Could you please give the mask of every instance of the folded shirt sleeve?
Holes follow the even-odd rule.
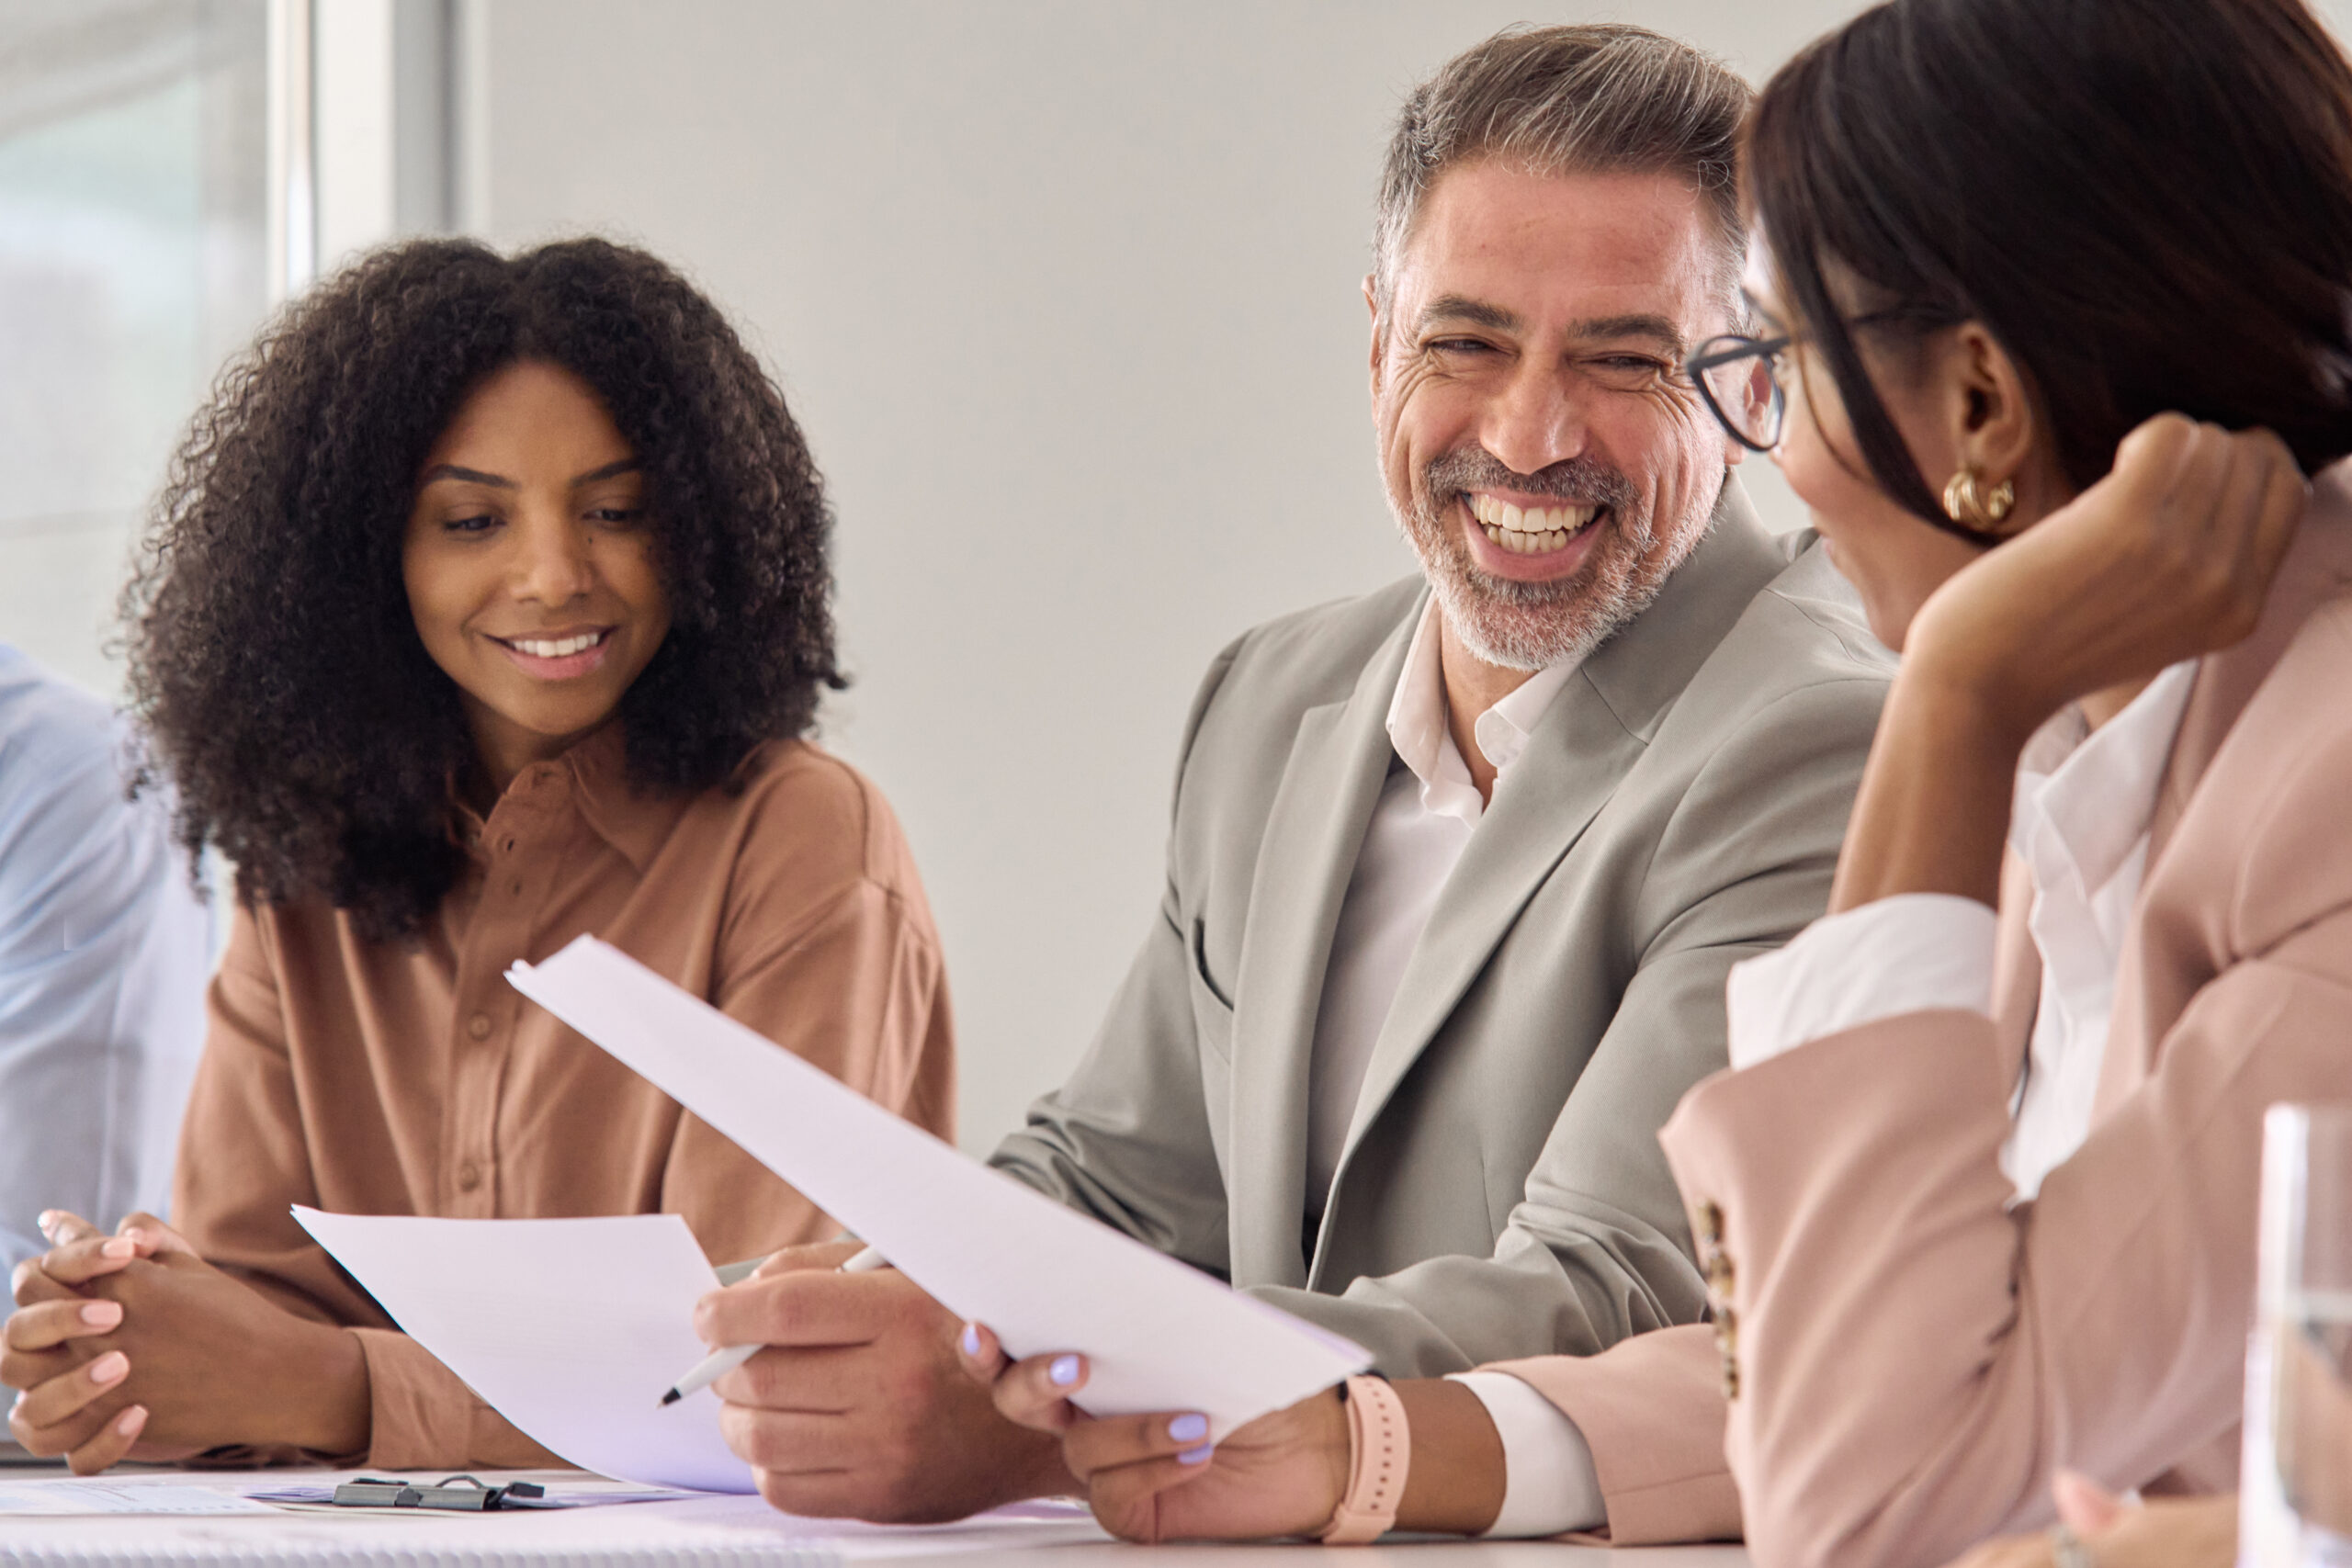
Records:
[[[1994,909],[1978,900],[1946,894],[1901,894],[1816,920],[1787,946],[1733,966],[1727,987],[1729,1058],[1734,1069],[1752,1066],[1810,1042],[1895,1016],[1942,1009],[1991,1015],[1996,925]]]
[[[396,1331],[361,1327],[354,1331],[365,1357],[370,1385],[371,1442],[364,1462],[370,1468],[394,1471],[438,1468],[457,1464],[502,1469],[563,1468],[569,1464],[508,1422],[419,1343]]]
[[[1450,1375],[1477,1395],[1501,1437],[1507,1468],[1504,1505],[1483,1539],[1540,1538],[1601,1527],[1606,1521],[1606,1508],[1590,1449],[1576,1423],[1532,1386],[1508,1372],[1481,1371]]]

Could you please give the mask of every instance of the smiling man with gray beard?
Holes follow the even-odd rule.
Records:
[[[1368,295],[1372,403],[1385,489],[1424,572],[1364,598],[1303,612],[1244,634],[1211,665],[1182,734],[1164,888],[1134,966],[1081,1066],[998,1150],[997,1167],[1128,1234],[1365,1346],[1388,1375],[1429,1377],[1540,1353],[1584,1353],[1703,1314],[1706,1292],[1657,1133],[1686,1088],[1725,1063],[1724,975],[1736,961],[1784,942],[1821,912],[1892,664],[1809,535],[1770,536],[1730,474],[1741,460],[1681,367],[1693,348],[1737,324],[1741,248],[1732,159],[1747,89],[1711,60],[1639,28],[1513,30],[1458,57],[1408,98],[1388,153]],[[937,1519],[1072,1485],[1052,1438],[1011,1427],[956,1362],[959,1324],[895,1272],[830,1273],[847,1247],[809,1248],[705,1303],[697,1325],[710,1343],[771,1346],[719,1384],[727,1433],[776,1505],[799,1513]],[[1566,1418],[1506,1372],[1435,1385],[1455,1408],[1424,1417],[1490,1425],[1512,1475],[1498,1530],[1533,1534],[1594,1517],[1593,1462]]]

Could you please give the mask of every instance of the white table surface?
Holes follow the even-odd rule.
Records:
[[[1734,1546],[1617,1551],[1546,1542],[1406,1541],[1364,1548],[1324,1548],[1297,1545],[1186,1545],[1147,1549],[1112,1541],[1082,1516],[1023,1520],[990,1517],[960,1526],[901,1529],[789,1517],[752,1497],[707,1497],[565,1510],[472,1515],[404,1510],[398,1514],[300,1510],[266,1516],[0,1517],[0,1560],[70,1556],[84,1562],[265,1559],[283,1563],[350,1552],[424,1562],[457,1560],[478,1549],[574,1562],[597,1552],[655,1544],[713,1551],[748,1562],[808,1562],[835,1551],[847,1560],[928,1557],[991,1565],[1047,1561],[1062,1568],[1119,1563],[1214,1562],[1222,1568],[1267,1568],[1335,1555],[1354,1564],[1477,1562],[1491,1568],[1747,1568],[1746,1552]],[[356,1472],[297,1471],[179,1472],[139,1468],[109,1475],[113,1482],[194,1484],[233,1494],[332,1483]],[[536,1479],[560,1492],[606,1485],[576,1472],[484,1472],[483,1482]],[[63,1478],[55,1472],[0,1470],[0,1484]]]

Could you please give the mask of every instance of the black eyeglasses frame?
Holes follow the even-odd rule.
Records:
[[[1747,358],[1774,356],[1790,347],[1794,337],[1786,333],[1760,339],[1738,333],[1720,334],[1704,342],[1685,360],[1684,372],[1695,385],[1709,410],[1727,434],[1747,449],[1768,455],[1778,444],[1778,436],[1785,423],[1787,395],[1776,374],[1772,378],[1774,441],[1761,445],[1746,434],[1730,418],[1709,386],[1704,372]]]

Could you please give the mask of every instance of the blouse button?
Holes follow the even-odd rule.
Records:
[[[478,1012],[470,1018],[467,1025],[469,1035],[477,1042],[488,1039],[492,1028],[492,1021],[487,1013]]]
[[[460,1190],[469,1193],[477,1190],[482,1181],[480,1168],[471,1160],[461,1165],[458,1173],[458,1184]]]

